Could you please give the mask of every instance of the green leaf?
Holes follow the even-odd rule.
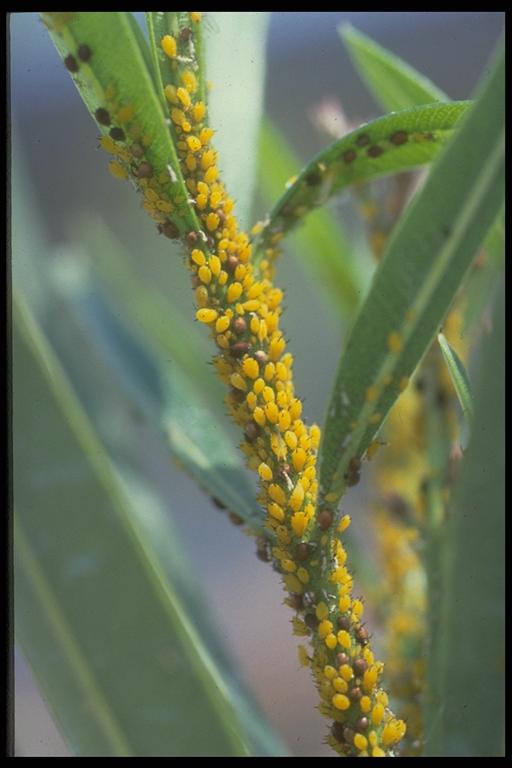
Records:
[[[497,284],[503,280],[505,263],[505,213],[503,208],[488,235],[483,246],[483,263],[475,264],[474,269],[465,292],[464,333],[470,333],[477,323],[482,321],[487,306]]]
[[[256,238],[254,247],[257,251],[256,260],[263,258],[266,249],[271,248],[280,241],[284,233],[303,221],[308,213],[352,185],[368,181],[375,178],[404,171],[431,161],[453,133],[458,122],[469,106],[468,102],[437,104],[418,107],[382,117],[368,123],[335,142],[315,157],[303,170],[278,201],[268,218],[261,234]]]
[[[330,212],[324,209],[318,209],[308,217],[303,227],[297,232],[292,250],[303,266],[316,280],[318,285],[331,300],[331,305],[343,319],[353,314],[359,303],[363,290],[362,279],[349,244],[341,226]],[[260,133],[259,156],[259,182],[265,201],[269,204],[281,194],[286,182],[298,173],[300,165],[285,137],[268,118],[262,121]]]
[[[68,316],[66,338],[62,339],[62,351],[69,367],[69,372],[89,381],[88,365],[84,369],[83,360],[94,360],[99,354],[106,365],[115,373],[118,387],[126,393],[149,424],[160,433],[181,467],[189,473],[203,490],[245,521],[253,531],[261,531],[264,514],[255,499],[256,489],[222,417],[224,408],[217,381],[209,372],[204,359],[198,361],[196,348],[191,347],[196,331],[191,334],[183,330],[184,320],[177,314],[165,309],[163,299],[134,277],[120,248],[113,236],[96,226],[85,239],[92,247],[100,243],[108,248],[102,251],[109,262],[108,300],[103,299],[90,279],[85,276],[82,281],[61,286],[68,305],[59,307],[59,314]],[[189,359],[183,346],[185,340],[194,359]],[[167,325],[169,317],[176,324]]]
[[[338,30],[347,47],[352,60],[361,77],[380,106],[387,111],[397,111],[438,101],[448,101],[446,94],[429,80],[397,56],[393,54],[362,33],[353,28],[350,24],[343,24]]]
[[[155,87],[151,72],[147,65],[147,52],[139,46],[140,34],[135,32],[130,14],[123,12],[72,12],[68,13],[43,13],[42,17],[49,30],[54,43],[64,62],[70,54],[78,65],[78,71],[71,74],[79,92],[104,137],[108,136],[112,127],[121,127],[130,142],[135,137],[145,145],[144,161],[153,166],[153,179],[158,179],[158,190],[161,197],[177,205],[171,217],[182,233],[200,229],[194,209],[188,202],[188,194],[181,172],[175,148],[167,125],[162,98]],[[131,166],[139,160],[130,154],[130,162],[124,162],[126,171],[138,186],[140,181]],[[81,45],[88,45],[91,57],[85,62],[80,60],[78,53]],[[100,107],[109,113],[110,125],[99,120],[97,111]],[[133,114],[128,118],[121,111],[129,108]],[[126,150],[125,142],[118,142],[122,151]]]
[[[475,105],[431,172],[429,178],[396,229],[377,271],[369,294],[359,314],[342,356],[328,410],[320,450],[320,487],[328,502],[338,502],[345,486],[345,475],[351,459],[360,459],[383,423],[390,408],[432,341],[474,256],[502,205],[504,172],[504,110],[503,59],[500,58]]]
[[[505,499],[504,495],[505,457],[505,327],[504,292],[500,291],[494,318],[494,331],[482,351],[481,378],[475,401],[475,412],[470,443],[465,455],[459,482],[455,490],[449,518],[443,533],[445,555],[441,601],[440,651],[428,662],[435,667],[439,684],[439,697],[427,702],[426,752],[428,756],[488,757],[504,756],[505,680]]]
[[[437,338],[456,393],[465,416],[471,422],[473,415],[473,401],[471,391],[471,387],[468,375],[464,365],[455,351],[450,345],[444,335],[440,333]]]
[[[137,756],[270,754],[282,750],[233,678],[233,672],[217,660],[218,643],[193,585],[193,578],[180,553],[180,546],[165,510],[136,491],[133,481],[126,488],[126,479],[120,481],[54,355],[15,289],[14,294],[13,376],[13,450],[16,634],[68,743],[78,756]]]
[[[236,201],[235,212],[243,228],[250,226],[250,218],[256,183],[258,139],[263,106],[265,71],[265,43],[269,17],[268,12],[226,12],[208,12],[204,19],[204,41],[207,77],[213,88],[208,96],[209,106],[209,120],[216,132],[212,143],[219,154],[219,166],[227,191]]]
[[[179,50],[188,57],[193,50],[193,58],[197,66],[196,76],[198,81],[198,95],[200,100],[206,103],[206,88],[204,63],[202,23],[192,23],[189,12],[145,12],[150,42],[152,59],[160,96],[162,100],[165,112],[169,108],[164,95],[164,83],[173,83],[178,86],[183,84],[176,81],[177,70],[174,64],[163,51],[160,43],[164,36],[171,35],[176,39]],[[187,40],[182,42],[182,34],[187,34]]]

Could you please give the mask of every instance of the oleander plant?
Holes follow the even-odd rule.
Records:
[[[495,756],[504,754],[503,530],[504,526],[504,318],[502,285],[504,253],[504,55],[500,46],[471,101],[453,101],[413,68],[348,25],[339,31],[359,74],[376,99],[382,116],[358,126],[346,125],[339,110],[335,130],[320,107],[315,114],[327,147],[300,169],[284,136],[261,114],[263,66],[255,73],[223,52],[239,35],[244,55],[264,61],[266,13],[147,12],[145,33],[129,12],[47,12],[40,17],[97,128],[106,169],[121,184],[130,184],[172,259],[188,270],[194,307],[189,317],[144,276],[152,257],[141,251],[135,269],[105,224],[91,223],[81,231],[89,265],[87,281],[46,275],[44,299],[25,276],[38,273],[37,255],[18,268],[17,239],[13,244],[14,585],[17,638],[68,745],[76,756],[287,755],[288,750],[260,712],[214,628],[165,506],[152,487],[151,462],[137,442],[139,430],[153,430],[164,456],[171,455],[246,537],[253,537],[255,555],[272,569],[297,646],[297,675],[309,673],[331,754],[342,757]],[[311,422],[289,344],[301,355],[277,269],[280,260],[302,259],[310,291],[332,308],[331,320],[346,331],[322,425]],[[365,237],[351,241],[329,203],[342,194],[350,196]],[[363,535],[352,535],[358,523],[345,507],[361,477],[369,483]],[[222,111],[223,78],[253,95],[242,117],[228,101]],[[255,172],[268,213],[249,221]],[[230,121],[246,136],[246,152],[231,160]],[[357,263],[359,251],[367,254],[372,279],[364,283]],[[101,410],[88,411],[86,387],[95,387]],[[121,401],[128,403],[116,427],[109,418]],[[116,373],[103,386],[105,365]]]

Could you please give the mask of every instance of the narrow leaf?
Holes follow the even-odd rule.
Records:
[[[318,284],[331,299],[331,306],[344,319],[352,314],[358,305],[362,294],[362,280],[348,242],[341,226],[332,214],[326,209],[317,209],[297,232],[293,248],[293,252],[300,260],[306,271],[316,278]],[[298,173],[300,165],[285,137],[269,119],[264,119],[261,126],[259,150],[260,185],[264,198],[269,204],[281,194],[286,182]]]
[[[375,276],[370,293],[360,312],[341,359],[327,414],[320,454],[320,486],[328,502],[338,502],[345,486],[345,475],[351,459],[360,459],[433,339],[474,256],[502,205],[504,173],[504,123],[503,58],[499,58],[482,92],[479,101],[471,110],[454,139],[434,167],[424,187],[413,202],[395,232]]]
[[[463,411],[467,419],[471,421],[473,417],[473,401],[469,379],[464,365],[455,351],[450,345],[444,335],[440,333],[437,338],[447,367],[456,393]]]
[[[352,60],[361,77],[368,87],[378,104],[386,111],[397,111],[438,101],[448,101],[446,94],[429,80],[400,58],[348,24],[343,24],[338,31],[347,47]]]
[[[114,158],[109,166],[113,175],[119,178],[131,178],[137,188],[144,194],[148,191],[148,177],[152,183],[151,192],[157,195],[166,212],[160,209],[151,210],[154,219],[159,225],[171,220],[181,233],[200,229],[194,209],[188,201],[189,196],[182,177],[178,159],[169,129],[161,95],[157,90],[147,64],[147,55],[139,46],[140,34],[135,32],[130,14],[124,12],[72,12],[68,13],[43,13],[42,17],[49,30],[54,43],[69,71],[81,96],[102,133],[101,146]]]
[[[236,213],[243,229],[249,227],[256,182],[258,138],[263,107],[265,72],[265,45],[269,16],[268,12],[207,12],[204,19],[204,40],[206,69],[212,89],[208,96],[210,124],[215,127],[214,147],[219,153],[219,163],[223,180],[229,193],[236,201]]]
[[[240,755],[253,749],[235,708],[228,684],[208,651],[208,633],[199,634],[172,577],[173,549],[169,549],[166,571],[132,509],[106,455],[55,358],[28,311],[15,292],[14,297],[13,394],[14,454],[16,634],[69,744],[77,755],[101,756]],[[177,542],[167,516],[160,509],[150,524],[168,542]],[[256,748],[268,752],[265,743]]]
[[[427,724],[426,754],[430,756],[485,757],[504,756],[505,714],[505,550],[505,417],[505,319],[503,290],[501,290],[494,315],[494,331],[482,351],[481,379],[475,400],[475,413],[470,444],[467,450],[444,535],[446,556],[444,561],[439,655],[428,660],[436,668],[440,687],[439,700],[431,702],[430,720]]]
[[[301,222],[311,210],[326,203],[334,195],[340,193],[351,185],[413,168],[431,161],[451,136],[458,122],[469,106],[468,101],[443,105],[437,104],[418,107],[382,117],[366,124],[332,144],[309,163],[281,197],[267,219],[261,234],[256,238],[255,246],[261,259],[267,249],[275,246],[286,232]]]

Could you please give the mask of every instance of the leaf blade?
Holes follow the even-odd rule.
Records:
[[[469,421],[473,419],[474,409],[470,383],[466,368],[453,348],[452,348],[444,335],[440,333],[437,338],[458,399],[464,414]]]
[[[340,363],[320,448],[320,487],[336,503],[345,488],[344,475],[352,458],[360,459],[400,392],[401,385],[411,374],[431,342],[470,263],[470,258],[485,236],[500,208],[503,192],[504,127],[503,122],[503,63],[500,57],[479,100],[465,120],[457,135],[433,169],[423,189],[413,202],[394,234],[377,272],[369,295],[358,317]],[[479,133],[484,130],[485,150],[480,143]],[[448,190],[446,178],[452,179],[454,187]],[[489,121],[488,112],[496,115],[495,120]]]
[[[447,95],[428,79],[403,60],[348,24],[339,26],[338,31],[348,50],[353,63],[359,74],[378,103],[387,111],[396,111],[438,101],[448,101]]]

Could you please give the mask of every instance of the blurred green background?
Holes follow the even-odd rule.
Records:
[[[66,296],[80,296],[91,257],[95,234],[102,223],[110,228],[140,274],[158,286],[163,296],[192,321],[192,294],[182,260],[156,232],[129,185],[120,184],[106,173],[107,156],[97,149],[97,132],[36,13],[10,16],[13,262],[35,304],[48,273]],[[110,377],[106,360],[80,360],[79,348],[76,352],[78,378],[72,382],[85,404],[103,423],[108,447],[129,462],[137,455],[144,475],[168,501],[185,550],[210,604],[222,639],[237,661],[242,678],[254,692],[261,707],[294,754],[332,756],[331,750],[321,746],[325,723],[315,710],[316,698],[308,672],[299,672],[295,645],[276,574],[254,557],[254,541],[242,535],[164,452],[136,410],[127,426],[125,416],[129,393],[120,393],[119,402],[104,402],[92,384],[97,371]],[[504,13],[287,13],[275,12],[271,15],[267,48],[266,111],[284,133],[303,162],[330,141],[315,128],[310,117],[312,107],[326,99],[338,99],[350,121],[361,122],[380,113],[355,74],[335,29],[340,22],[348,21],[414,65],[454,99],[469,97],[504,26]],[[346,328],[295,260],[291,247],[279,265],[278,280],[286,292],[285,327],[295,359],[296,382],[309,420],[321,422]],[[16,653],[15,727],[17,756],[68,755],[20,653]],[[355,206],[345,197],[332,207],[358,245],[364,281],[368,281],[370,260],[361,239],[361,229]],[[370,493],[364,482],[345,499],[346,512],[364,509]],[[62,327],[58,336],[60,351],[69,355],[76,338],[76,328]],[[89,322],[94,323],[103,308],[85,304]],[[255,202],[254,219],[265,213],[266,205],[261,198]],[[364,519],[362,515],[357,535],[364,536]],[[51,321],[58,328],[58,306]],[[210,376],[206,357],[199,361]],[[213,23],[206,34],[218,34]],[[242,170],[248,158],[237,158]],[[128,434],[132,446],[124,446]]]

